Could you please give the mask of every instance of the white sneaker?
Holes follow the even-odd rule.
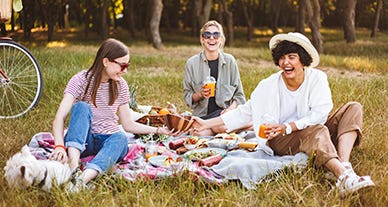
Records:
[[[374,182],[373,182],[369,176],[360,176],[356,175],[352,169],[347,169],[345,172],[340,175],[337,181],[336,186],[338,187],[341,194],[348,194],[356,191],[362,188],[370,186],[375,186]]]
[[[329,180],[334,181],[336,181],[338,178],[330,171],[329,171],[325,173],[324,177]],[[340,162],[342,163],[340,164],[348,170],[349,169],[354,173],[355,173],[352,167],[352,164],[349,162]]]

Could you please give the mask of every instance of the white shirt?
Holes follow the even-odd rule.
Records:
[[[280,71],[261,81],[252,93],[249,101],[235,109],[221,115],[221,117],[229,132],[230,131],[240,128],[251,122],[252,122],[257,137],[259,126],[262,122],[260,117],[266,113],[274,117],[278,124],[281,116],[279,87],[281,86],[281,77],[282,71]],[[304,83],[299,87],[296,103],[296,108],[297,120],[294,121],[298,129],[303,129],[311,125],[322,124],[326,122],[329,113],[333,107],[333,103],[331,97],[331,93],[326,74],[319,70],[312,68],[305,68],[305,78]]]
[[[281,86],[279,87],[280,99],[280,114],[279,123],[283,124],[284,123],[289,123],[293,122],[297,120],[297,98],[300,92],[300,87],[295,91],[290,91],[287,87],[282,77],[281,80]]]

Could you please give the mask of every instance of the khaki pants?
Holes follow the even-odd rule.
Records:
[[[320,166],[324,165],[328,161],[333,158],[338,158],[336,147],[340,136],[345,133],[353,131],[357,131],[358,135],[356,140],[355,145],[359,145],[361,138],[362,116],[362,106],[356,102],[349,102],[330,115],[325,125],[319,124],[308,127],[302,130],[296,131],[288,135],[275,137],[275,138],[268,141],[269,146],[273,149],[276,155],[293,155],[299,152],[304,152],[310,155],[315,155],[315,165]]]

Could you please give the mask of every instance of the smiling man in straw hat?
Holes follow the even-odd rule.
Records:
[[[353,192],[361,188],[375,185],[369,176],[357,176],[349,162],[349,156],[354,145],[358,145],[361,138],[362,108],[360,104],[356,102],[347,103],[328,117],[333,105],[328,81],[325,73],[315,68],[319,63],[319,54],[306,36],[300,33],[277,34],[270,39],[269,45],[275,65],[279,67],[280,71],[261,81],[252,93],[249,101],[236,109],[222,115],[218,118],[206,120],[195,118],[197,122],[194,126],[199,130],[223,124],[231,131],[240,127],[247,123],[252,122],[255,130],[255,134],[258,135],[260,125],[265,125],[267,129],[264,130],[265,138],[259,138],[261,147],[265,148],[267,144],[275,155],[293,155],[299,152],[304,152],[315,157],[314,162],[315,166],[324,166],[336,176],[337,186],[342,194]],[[273,121],[267,124],[263,117],[272,117]]]

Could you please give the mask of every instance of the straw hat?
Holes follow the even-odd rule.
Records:
[[[309,55],[310,55],[312,59],[312,64],[311,62],[310,67],[316,67],[319,63],[320,59],[319,54],[315,48],[307,37],[300,33],[295,32],[291,32],[287,34],[278,34],[272,37],[269,42],[269,47],[271,50],[280,42],[284,40],[285,40],[296,43],[297,44],[304,48]]]

